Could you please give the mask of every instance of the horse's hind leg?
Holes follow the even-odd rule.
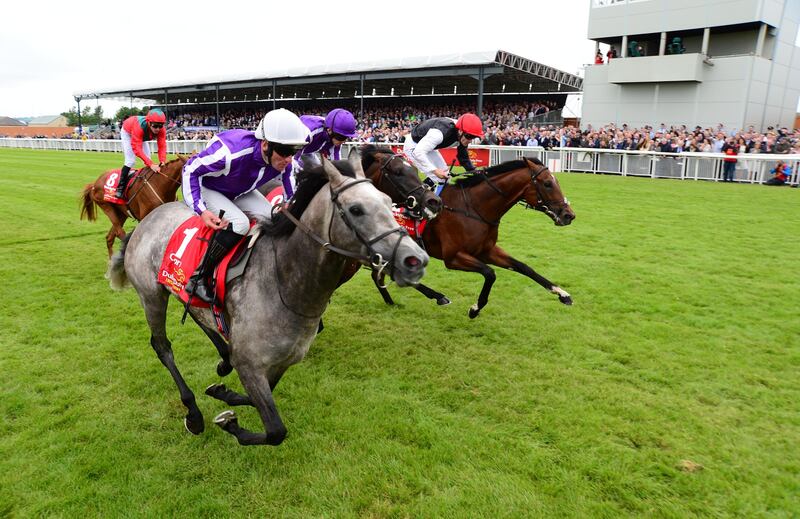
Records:
[[[171,344],[166,335],[166,312],[169,295],[165,290],[161,290],[148,298],[140,294],[146,317],[151,330],[151,344],[161,362],[168,370],[178,388],[182,402],[188,411],[184,421],[186,429],[193,434],[198,434],[204,431],[204,422],[202,414],[196,404],[195,396],[184,380],[175,363]]]
[[[113,245],[115,238],[123,239],[125,235],[124,228],[124,224],[127,219],[127,215],[112,205],[107,203],[99,203],[97,204],[113,224],[106,236],[106,241],[109,255],[109,259],[113,254]]]
[[[233,406],[249,405],[254,406],[252,400],[249,396],[238,393],[229,389],[223,384],[212,384],[206,389],[205,393],[210,396]],[[271,389],[273,392],[286,369],[279,369],[273,368],[268,374],[268,381]]]
[[[237,364],[237,370],[241,381],[251,399],[253,406],[257,408],[266,432],[262,433],[257,433],[244,429],[238,424],[238,420],[234,412],[230,410],[222,412],[213,421],[227,432],[235,436],[241,445],[278,445],[283,441],[287,433],[274,402],[269,382],[273,378],[275,385],[284,371],[273,368],[274,373],[268,378],[263,367],[246,364],[241,366]]]
[[[487,256],[487,262],[503,268],[509,269],[531,278],[547,290],[558,296],[560,302],[566,305],[572,305],[573,301],[569,293],[534,271],[531,267],[507,254],[504,250],[496,246]]]
[[[484,284],[478,298],[478,300],[470,309],[468,314],[471,319],[477,317],[482,309],[486,306],[491,289],[496,279],[496,275],[490,267],[476,258],[462,251],[457,253],[453,258],[445,261],[445,266],[449,269],[459,270],[473,272],[479,272],[484,278]]]
[[[190,312],[189,314],[198,326],[200,327],[215,346],[221,359],[218,363],[216,369],[218,376],[223,377],[231,373],[233,368],[230,362],[230,351],[229,346],[216,330],[214,330],[206,326],[196,319],[194,315]]]

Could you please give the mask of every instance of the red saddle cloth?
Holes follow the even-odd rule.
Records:
[[[104,193],[103,194],[103,200],[106,202],[123,205],[126,204],[126,199],[121,199],[116,197],[116,192],[121,176],[121,169],[110,170],[106,181],[103,186]],[[128,179],[125,196],[127,197],[127,191],[130,187],[135,177],[139,172],[141,170],[131,170]]]
[[[418,220],[411,217],[406,214],[406,209],[402,207],[398,207],[393,204],[392,209],[393,215],[396,221],[407,230],[410,236],[416,239],[420,239],[427,223],[427,219]]]
[[[188,219],[174,231],[167,245],[159,273],[158,282],[166,286],[185,303],[190,298],[184,287],[191,276],[199,265],[204,255],[214,231],[205,225],[200,217],[195,215]],[[249,237],[248,235],[229,251],[216,268],[214,275],[216,280],[215,287],[216,300],[219,307],[223,304],[225,292],[225,280],[228,267],[236,252]],[[211,305],[193,296],[191,306],[207,308]]]

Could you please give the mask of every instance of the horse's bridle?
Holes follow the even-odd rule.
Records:
[[[537,197],[537,202],[533,205],[528,204],[525,200],[519,200],[516,202],[527,208],[532,208],[535,210],[543,212],[552,218],[557,219],[555,212],[551,210],[547,204],[542,198],[541,193],[539,176],[549,169],[545,166],[536,173],[526,162],[532,183],[536,189]],[[459,213],[471,218],[476,219],[491,226],[498,226],[500,222],[487,220],[476,210],[472,209],[470,201],[465,188],[462,186],[461,190],[467,210],[462,210],[446,206],[450,211]],[[483,172],[478,172],[477,175],[505,200],[509,196],[504,192]],[[568,204],[566,197],[564,201]]]
[[[405,192],[393,177],[388,168],[390,164],[393,160],[398,158],[403,160],[403,155],[399,154],[390,155],[385,161],[380,162],[379,175],[376,187],[380,187],[385,177],[393,187],[405,201],[405,207],[411,211],[413,215],[420,216],[421,208],[414,195],[418,192],[424,193],[425,187],[421,182],[420,185],[409,191]]]
[[[298,219],[287,210],[281,211],[283,215],[288,218],[291,222],[325,249],[334,253],[357,260],[362,263],[368,265],[373,269],[378,269],[378,274],[382,273],[387,266],[393,265],[394,258],[402,240],[408,233],[402,226],[398,226],[370,239],[365,238],[354,226],[348,214],[342,206],[339,200],[341,193],[354,186],[364,182],[372,183],[370,179],[362,178],[350,182],[344,181],[336,188],[329,184],[331,199],[333,203],[332,212],[338,211],[345,224],[355,235],[359,241],[367,248],[368,256],[359,253],[346,250],[330,244],[334,215],[330,218],[327,241],[317,235],[305,224]],[[373,244],[395,233],[400,233],[393,248],[391,258],[385,259],[373,248]]]
[[[538,177],[544,172],[549,171],[547,167],[542,167],[539,172],[534,174],[533,169],[529,167],[529,169],[531,176],[531,183],[536,187],[537,201],[533,206],[524,200],[520,200],[518,203],[527,209],[533,209],[537,211],[543,212],[555,220],[560,219],[556,213],[552,210],[542,198],[539,183],[540,181]],[[565,204],[569,205],[569,201],[564,197]]]

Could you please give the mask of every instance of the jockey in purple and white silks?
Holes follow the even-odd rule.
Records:
[[[284,108],[268,112],[254,132],[236,129],[218,133],[208,144],[205,150],[190,158],[183,167],[182,188],[184,202],[201,217],[205,225],[217,231],[207,250],[202,266],[190,279],[186,286],[186,291],[211,304],[213,296],[206,279],[225,255],[249,230],[249,217],[244,213],[269,219],[272,207],[257,188],[284,173],[290,165],[293,155],[306,145],[309,132],[298,116]],[[224,218],[218,217],[220,209],[225,211]]]
[[[282,181],[286,199],[292,198],[296,185],[295,175],[302,170],[304,162],[310,165],[321,165],[320,155],[334,161],[341,159],[341,144],[357,135],[357,123],[352,113],[344,109],[338,108],[329,112],[325,118],[312,115],[304,115],[299,118],[311,132],[307,144],[295,156],[290,167],[282,177]]]

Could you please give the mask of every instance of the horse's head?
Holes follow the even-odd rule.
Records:
[[[419,177],[418,170],[401,155],[395,154],[388,148],[379,148],[373,145],[365,145],[362,149],[362,165],[366,176],[372,180],[376,187],[390,196],[394,203],[405,206],[414,216],[419,217],[435,218],[442,209],[442,203],[439,197],[424,187]]]
[[[340,218],[332,218],[329,230],[329,240],[333,246],[349,251],[356,251],[375,269],[383,270],[388,268],[391,276],[399,286],[416,285],[424,274],[429,257],[408,235],[404,229],[397,224],[391,212],[391,202],[388,196],[378,191],[369,179],[365,178],[358,153],[351,153],[349,163],[355,172],[355,178],[344,176],[331,161],[323,159],[323,168],[328,180],[331,198]]]
[[[531,184],[525,191],[523,197],[529,206],[548,215],[557,226],[569,225],[574,219],[575,215],[566,198],[563,194],[557,180],[543,163],[537,159],[525,157],[524,159],[530,171],[531,177]]]

